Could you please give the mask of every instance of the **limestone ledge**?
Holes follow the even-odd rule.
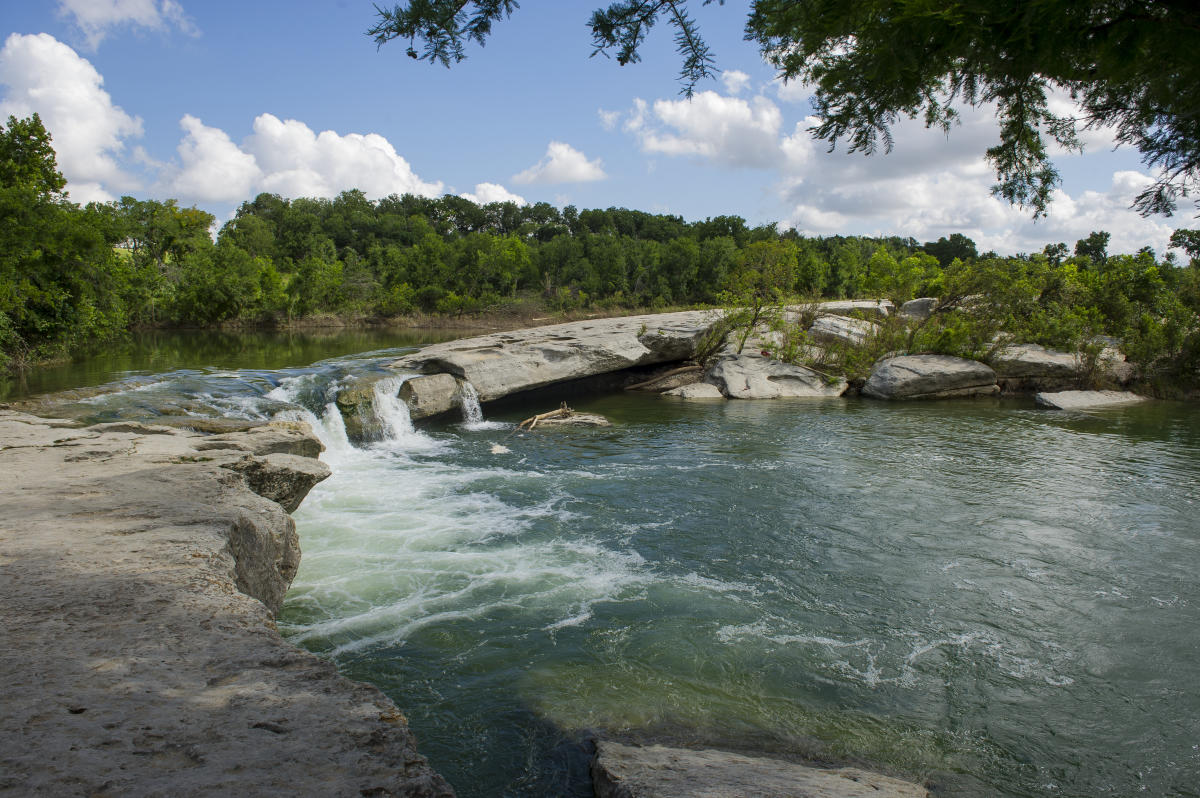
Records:
[[[385,795],[448,796],[454,793],[418,753],[402,713],[377,689],[342,678],[332,664],[285,642],[272,620],[298,567],[300,552],[294,523],[288,514],[329,471],[316,459],[320,444],[302,422],[273,423],[212,435],[171,427],[125,422],[86,427],[0,409],[0,601],[5,609],[0,667],[6,678],[0,725],[0,795]]]

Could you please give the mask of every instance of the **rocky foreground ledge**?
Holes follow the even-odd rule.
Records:
[[[129,422],[86,427],[0,410],[0,674],[0,794],[13,796],[206,795],[452,796],[452,790],[417,751],[401,711],[376,689],[339,676],[332,664],[284,642],[272,622],[300,560],[295,527],[288,513],[329,470],[315,458],[322,447],[303,423],[273,423],[219,436]]]

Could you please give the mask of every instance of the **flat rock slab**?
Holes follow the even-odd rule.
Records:
[[[809,329],[809,334],[814,340],[824,343],[845,343],[854,346],[859,346],[863,344],[879,330],[879,325],[873,322],[849,317],[833,315],[822,315],[817,318]]]
[[[377,689],[340,677],[332,664],[283,641],[272,619],[300,562],[295,526],[279,501],[293,507],[329,471],[325,465],[302,454],[321,450],[305,424],[276,424],[213,437],[167,427],[126,423],[78,428],[0,410],[0,607],[0,673],[4,674],[0,735],[0,795],[109,796],[331,795],[450,796],[453,792],[418,753],[402,713]]]
[[[1070,410],[1082,410],[1137,403],[1147,401],[1147,398],[1130,392],[1118,391],[1062,391],[1060,392],[1044,392],[1035,394],[1035,401],[1039,406],[1051,409]]]
[[[705,379],[719,388],[724,395],[732,399],[766,399],[841,396],[848,387],[845,379],[830,381],[810,369],[780,362],[757,354],[745,353],[741,355],[723,355],[710,369]]]
[[[692,750],[658,746],[636,747],[598,740],[592,770],[596,798],[927,798],[928,790],[914,783],[853,768],[825,769],[806,766],[782,760],[711,750]]]
[[[1007,347],[999,351],[992,360],[992,364],[998,376],[1008,378],[1049,378],[1074,379],[1078,377],[1080,369],[1080,361],[1078,356],[1072,353],[1051,350],[1036,344],[1021,344]]]
[[[876,363],[862,390],[863,395],[878,399],[897,400],[993,395],[999,391],[994,370],[985,364],[976,361],[942,355],[908,355],[882,359]]]
[[[725,400],[725,396],[715,385],[700,382],[665,391],[662,395],[691,400]]]
[[[682,312],[581,321],[494,334],[432,345],[390,364],[392,369],[428,373],[448,373],[472,383],[481,401],[490,401],[518,392],[638,366],[686,360],[693,356],[697,344],[715,323],[720,313],[712,311],[686,311]]]

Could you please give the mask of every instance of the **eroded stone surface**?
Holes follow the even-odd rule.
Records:
[[[939,303],[939,299],[932,297],[922,297],[907,301],[900,306],[899,313],[904,316],[920,321],[924,321],[931,317]]]
[[[294,525],[281,505],[254,492],[258,489],[293,504],[326,472],[320,462],[298,463],[296,454],[272,452],[279,447],[315,452],[320,446],[302,424],[220,437],[218,448],[199,448],[215,438],[188,431],[133,426],[65,429],[22,414],[0,411],[0,604],[4,609],[0,662],[5,681],[0,719],[0,795],[288,796],[303,793],[342,796],[377,795],[445,796],[453,793],[418,753],[401,712],[376,689],[341,678],[331,664],[285,643],[271,620],[295,571],[299,555]]]
[[[985,364],[976,361],[942,355],[908,355],[882,359],[876,364],[862,390],[863,395],[875,398],[892,400],[993,395],[999,391],[994,370]]]
[[[777,759],[712,750],[693,750],[658,746],[630,746],[601,740],[596,743],[597,750],[592,766],[596,798],[784,798],[926,798],[929,792],[918,784],[854,768],[817,768]]]
[[[685,312],[590,320],[493,334],[428,346],[391,364],[394,369],[430,373],[446,373],[470,381],[482,401],[489,401],[522,391],[638,366],[686,360],[693,355],[697,343],[716,321],[718,314],[712,311]]]

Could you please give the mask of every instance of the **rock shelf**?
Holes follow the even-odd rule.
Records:
[[[333,664],[284,642],[272,621],[300,560],[295,526],[288,513],[329,470],[314,458],[321,446],[304,423],[275,423],[219,435],[128,422],[87,427],[0,410],[0,604],[4,609],[0,670],[5,676],[0,727],[0,795],[323,796],[450,796],[454,793],[419,753],[401,711],[377,689],[339,676]]]

